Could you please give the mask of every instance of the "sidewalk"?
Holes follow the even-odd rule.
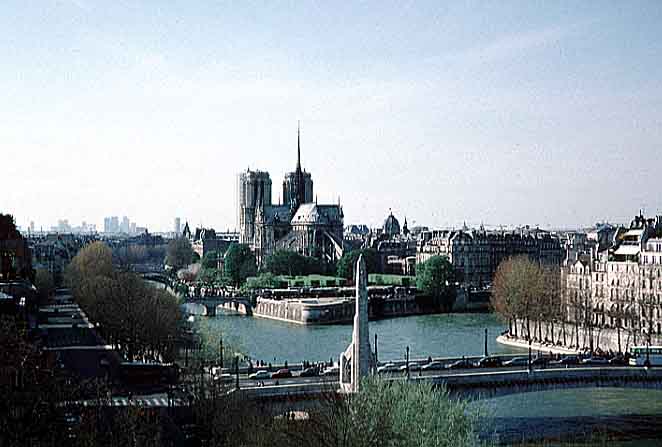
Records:
[[[550,345],[533,342],[530,345],[533,352],[540,352],[546,354],[550,353],[559,354],[570,354],[575,355],[580,353],[580,350],[565,348],[555,345]],[[527,340],[512,337],[508,337],[501,335],[496,338],[497,342],[504,345],[528,350],[529,344]]]

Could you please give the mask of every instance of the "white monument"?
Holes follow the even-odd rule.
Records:
[[[368,310],[367,275],[365,263],[362,254],[357,261],[356,270],[356,286],[355,311],[352,342],[348,347],[340,356],[340,391],[349,393],[358,392],[361,378],[366,377],[375,367],[375,360],[371,350],[369,338]]]

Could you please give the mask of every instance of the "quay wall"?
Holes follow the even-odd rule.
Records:
[[[253,316],[307,325],[349,323],[353,322],[355,307],[355,298],[340,297],[335,299],[319,299],[315,298],[305,299],[287,299],[277,300],[265,298],[257,298],[256,304],[253,310]],[[374,319],[432,313],[439,312],[437,308],[419,302],[415,296],[409,295],[401,297],[378,298],[374,297],[369,300],[369,318]]]
[[[537,323],[531,320],[532,344],[539,346],[540,350],[555,351],[555,348],[575,352],[591,350],[597,350],[619,352],[627,352],[631,346],[644,345],[648,342],[648,334],[633,332],[623,329],[618,330],[614,328],[588,328],[581,327],[577,328],[574,324],[568,323],[563,324],[555,323],[552,331],[551,325],[542,322],[542,336],[539,336]],[[526,325],[525,321],[517,320],[517,332],[519,337],[510,336],[506,333],[496,339],[499,343],[512,345],[517,344],[528,345],[528,341],[525,336],[526,332]],[[651,334],[650,339],[651,345],[662,345],[662,334]]]

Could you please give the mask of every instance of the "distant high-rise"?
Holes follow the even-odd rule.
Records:
[[[121,233],[123,233],[128,234],[130,231],[130,221],[127,216],[124,216],[122,220],[122,222],[119,229]]]
[[[110,233],[119,233],[119,218],[116,216],[112,216],[110,219]]]
[[[181,231],[181,219],[178,217],[177,216],[174,220],[174,232],[176,236],[179,236]]]

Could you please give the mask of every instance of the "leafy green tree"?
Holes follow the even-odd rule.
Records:
[[[217,252],[212,250],[212,251],[205,252],[201,262],[203,268],[212,269],[216,269],[218,264],[218,256]]]
[[[260,276],[248,278],[247,283],[247,288],[252,289],[272,289],[281,287],[283,282],[280,278],[270,272],[266,272],[259,275]]]
[[[316,411],[310,411],[311,416],[299,438],[293,433],[301,423],[289,423],[279,429],[290,439],[298,439],[296,446],[315,445],[322,447],[360,447],[387,446],[392,447],[481,446],[477,433],[478,414],[469,408],[466,401],[451,399],[445,390],[424,382],[388,381],[377,378],[367,378],[362,382],[360,393],[350,395],[343,399],[329,399]]]
[[[348,279],[353,280],[354,278],[356,263],[360,255],[363,255],[366,266],[367,273],[377,273],[378,262],[378,258],[376,250],[371,248],[366,249],[354,250],[344,253],[338,263],[336,269],[338,276]]]
[[[447,311],[451,310],[455,297],[455,284],[456,278],[453,266],[446,257],[440,256],[433,256],[425,262],[417,266],[416,278],[417,288],[425,294],[430,296],[437,302]]]
[[[275,275],[300,276],[312,274],[325,274],[329,270],[326,264],[318,258],[305,256],[293,251],[285,250],[276,250],[273,254],[266,258],[265,262],[261,270],[265,272],[269,272]]]
[[[166,263],[176,271],[192,263],[194,258],[194,253],[189,240],[183,237],[182,237],[171,240],[168,244],[166,251]]]
[[[253,276],[257,273],[256,260],[254,255],[246,244],[232,244],[228,249],[224,258],[224,266],[225,276],[229,278],[230,282],[235,286],[239,286],[244,283],[249,276]]]

